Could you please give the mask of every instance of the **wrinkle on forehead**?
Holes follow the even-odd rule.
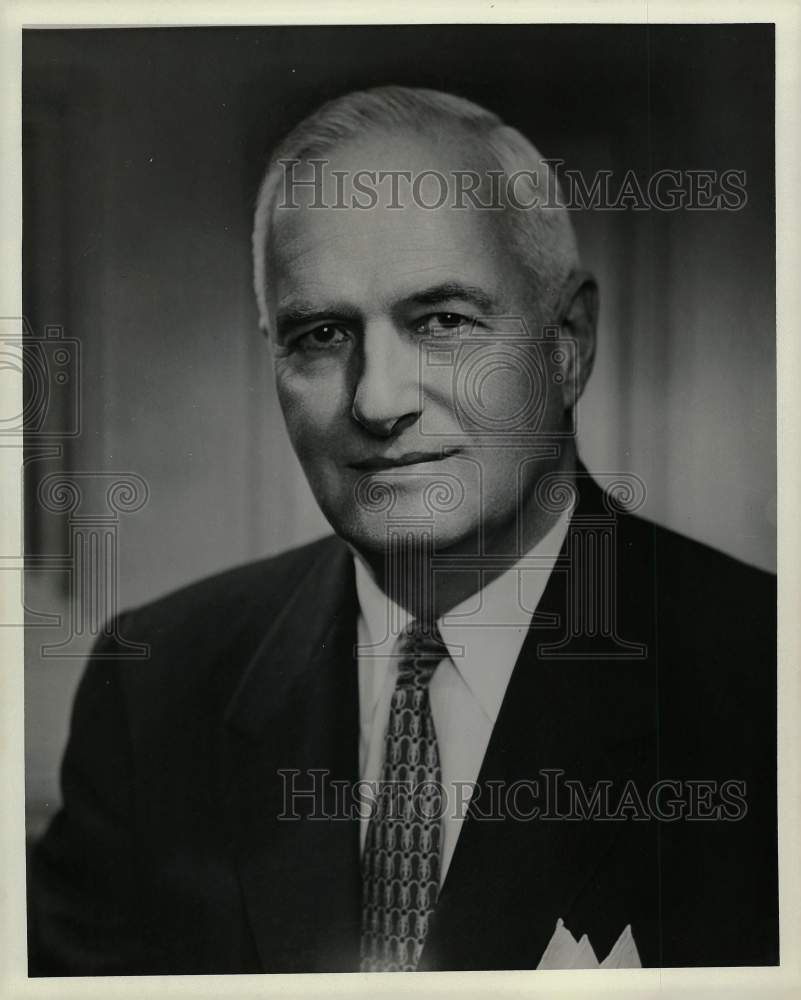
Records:
[[[380,241],[367,240],[362,246],[332,238],[315,241],[300,238],[287,243],[279,252],[274,270],[273,292],[281,305],[297,297],[334,301],[346,300],[367,311],[393,304],[423,289],[445,282],[459,283],[483,288],[490,297],[497,300],[508,298],[512,269],[499,263],[495,254],[469,240],[458,246],[447,240],[429,241],[388,239]]]
[[[390,265],[398,272],[420,272],[467,268],[478,272],[503,260],[503,266],[512,267],[520,263],[510,249],[502,226],[488,214],[471,211],[409,209],[399,212],[391,210],[325,209],[298,209],[284,214],[270,232],[270,272],[277,281],[291,280],[295,273],[317,268],[335,272],[358,267],[370,271]]]
[[[361,296],[388,301],[396,297],[402,286],[427,285],[443,279],[461,280],[497,292],[504,286],[529,283],[527,274],[502,219],[503,210],[485,210],[471,206],[460,209],[451,208],[452,191],[442,208],[429,209],[413,204],[403,208],[388,208],[392,190],[386,181],[375,189],[384,201],[374,208],[312,208],[301,202],[297,208],[275,208],[268,247],[269,298],[285,301],[294,294],[303,297],[310,288],[316,293]],[[392,136],[383,146],[372,136],[328,153],[328,170],[389,169],[439,169],[446,177],[448,171],[480,167],[482,158],[473,150],[465,155],[412,138]],[[332,188],[327,194],[334,204],[336,193]],[[296,175],[308,180],[308,169]]]

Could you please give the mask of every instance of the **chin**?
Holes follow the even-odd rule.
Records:
[[[478,524],[440,515],[428,520],[405,518],[394,513],[391,518],[381,514],[353,516],[352,509],[347,517],[324,512],[334,531],[350,545],[365,556],[386,558],[394,544],[406,549],[417,546],[422,550],[440,553],[455,548],[467,548],[471,551],[478,551]]]

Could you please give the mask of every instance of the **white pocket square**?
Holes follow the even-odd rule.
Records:
[[[538,970],[559,969],[604,969],[641,968],[641,963],[630,925],[626,926],[605,959],[600,963],[585,933],[578,942],[566,927],[561,917],[557,922],[555,930],[537,967]]]

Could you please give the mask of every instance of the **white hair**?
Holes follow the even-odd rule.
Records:
[[[552,308],[568,275],[579,266],[578,248],[569,215],[562,202],[556,176],[531,142],[493,113],[461,97],[429,89],[387,86],[347,94],[328,102],[298,124],[274,149],[257,195],[253,235],[254,284],[261,326],[266,330],[267,251],[275,200],[283,173],[281,161],[306,161],[372,131],[401,127],[440,138],[444,128],[462,132],[474,142],[477,137],[508,178],[521,170],[527,197],[540,196],[536,208],[512,210],[506,202],[503,214],[510,217],[520,254],[531,275],[534,293],[544,309]]]

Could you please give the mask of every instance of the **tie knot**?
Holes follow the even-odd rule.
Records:
[[[410,684],[427,685],[440,661],[449,654],[447,648],[443,641],[436,623],[432,623],[414,620],[402,632],[398,641],[398,652],[400,657],[398,679],[398,684],[402,686]]]

